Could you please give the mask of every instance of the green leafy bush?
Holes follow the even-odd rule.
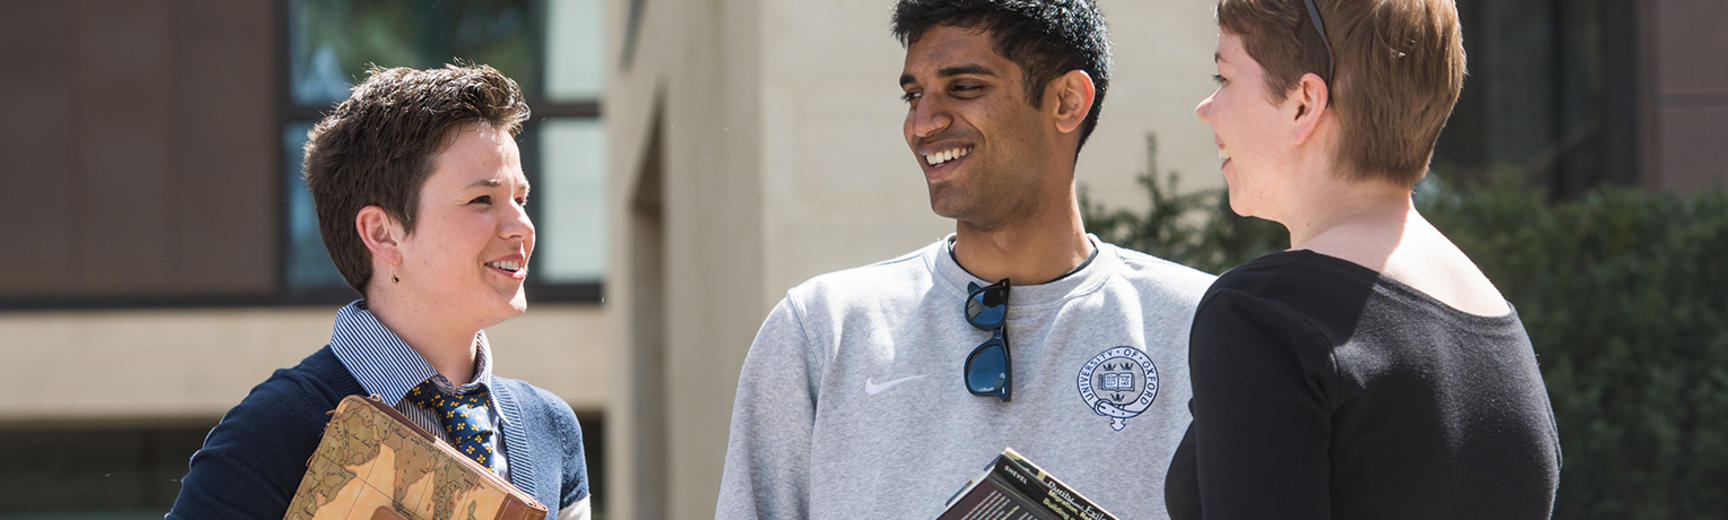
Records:
[[[1162,181],[1158,178],[1157,145],[1155,137],[1148,136],[1147,151],[1148,170],[1136,178],[1138,183],[1147,190],[1149,211],[1142,213],[1121,209],[1108,209],[1090,199],[1084,185],[1079,194],[1082,216],[1087,230],[1116,245],[1145,252],[1216,274],[1266,253],[1287,248],[1288,234],[1278,224],[1263,220],[1238,217],[1231,212],[1222,190],[1201,191],[1183,194],[1178,190],[1178,174],[1173,171],[1166,173]]]
[[[1479,187],[1453,188],[1426,181],[1416,194],[1419,210],[1472,258],[1517,308],[1535,344],[1560,429],[1564,461],[1555,518],[1728,518],[1728,265],[1728,197],[1719,191],[1681,196],[1605,187],[1574,200],[1549,202],[1545,194],[1507,180]],[[1083,214],[1090,229],[1106,240],[1216,273],[1288,244],[1283,229],[1273,223],[1233,216],[1219,191],[1177,194],[1174,172],[1158,181],[1155,157],[1150,171],[1140,177],[1153,208],[1145,214],[1104,208],[1082,197]]]

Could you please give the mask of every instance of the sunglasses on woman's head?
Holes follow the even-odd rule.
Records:
[[[1328,36],[1327,36],[1324,23],[1313,0],[1304,0],[1308,12],[1314,29],[1318,34],[1328,53],[1328,75],[1324,78],[1329,86],[1335,76],[1335,57]]]

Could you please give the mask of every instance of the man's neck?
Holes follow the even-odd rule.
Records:
[[[1077,205],[1071,200],[1055,215],[1031,216],[1012,223],[986,228],[971,224],[963,220],[958,221],[954,249],[955,260],[968,272],[982,279],[993,282],[1005,278],[1017,285],[1037,285],[1060,278],[1082,264],[1092,252],[1094,246],[1086,236]]]
[[[479,330],[462,330],[435,326],[440,323],[449,323],[455,320],[442,320],[428,317],[435,316],[435,309],[418,301],[400,298],[393,298],[391,294],[380,294],[376,291],[369,291],[374,295],[368,298],[368,309],[376,319],[418,353],[439,373],[456,386],[473,381],[477,356],[476,336]]]

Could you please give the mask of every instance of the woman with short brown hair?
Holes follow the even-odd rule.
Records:
[[[1197,115],[1214,129],[1233,211],[1278,222],[1290,231],[1291,249],[1258,258],[1219,277],[1197,309],[1190,342],[1194,420],[1172,464],[1164,491],[1174,518],[1547,518],[1551,513],[1560,467],[1559,439],[1532,345],[1515,311],[1468,257],[1418,213],[1410,198],[1461,89],[1465,62],[1457,12],[1451,0],[1221,0],[1218,5],[1217,91],[1198,106]]]

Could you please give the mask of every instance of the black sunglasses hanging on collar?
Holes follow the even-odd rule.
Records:
[[[992,332],[992,336],[973,349],[964,365],[964,379],[968,391],[975,395],[997,397],[1005,402],[1011,401],[1011,383],[1012,377],[1011,358],[1005,325],[1010,285],[1007,278],[987,287],[968,282],[968,296],[965,302],[965,317],[968,323],[978,329]]]

